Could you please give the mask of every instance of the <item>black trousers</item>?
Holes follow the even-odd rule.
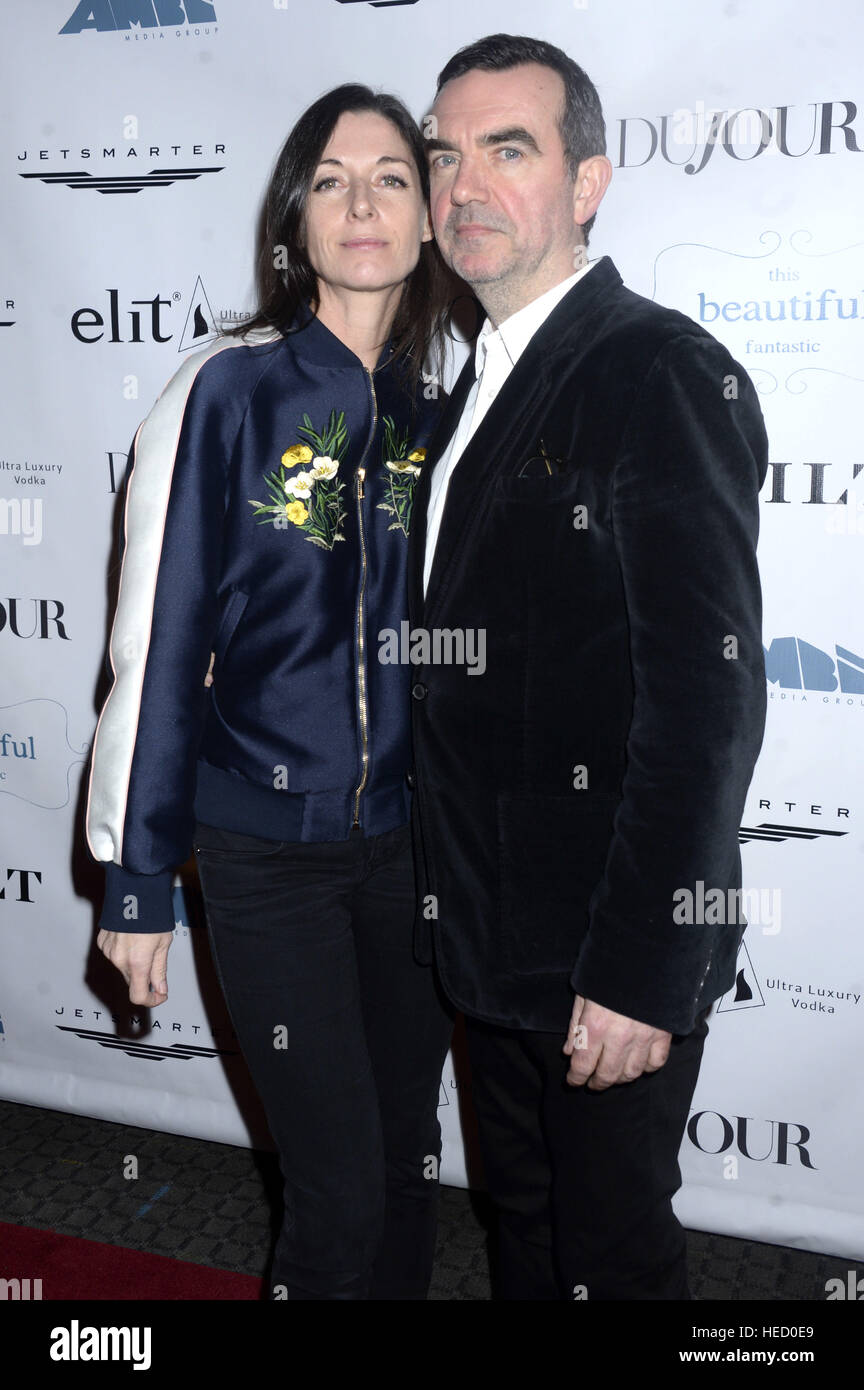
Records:
[[[569,1058],[562,1054],[568,1019],[562,1019],[561,1034],[504,1029],[466,1019],[473,1096],[487,1185],[496,1207],[497,1229],[492,1245],[493,1297],[509,1300],[688,1300],[691,1296],[687,1285],[685,1236],[670,1203],[681,1182],[678,1154],[699,1069],[707,1026],[707,1008],[689,1035],[673,1037],[667,1062],[657,1071],[601,1091],[566,1085]]]
[[[270,1277],[270,1299],[303,1300],[426,1299],[435,1245],[441,1140],[437,1114],[442,1069],[452,1030],[452,1016],[429,968],[417,964],[411,951],[415,893],[409,828],[335,843],[280,843],[198,825],[194,841],[214,961],[238,1039],[277,1146],[284,1183],[284,1216]]]

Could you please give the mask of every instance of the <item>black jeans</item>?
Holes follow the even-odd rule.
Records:
[[[671,1206],[681,1182],[678,1154],[699,1069],[707,1027],[707,1008],[689,1035],[673,1037],[667,1062],[657,1071],[597,1092],[565,1083],[570,1059],[562,1054],[568,1020],[564,1017],[560,1034],[499,1028],[466,1018],[473,1095],[487,1185],[496,1207],[497,1231],[493,1243],[493,1297],[509,1300],[686,1300],[691,1297],[687,1283],[685,1234]]]
[[[441,1072],[452,1030],[452,1018],[430,968],[417,965],[411,949],[415,891],[409,827],[367,838],[357,831],[345,842],[281,843],[197,825],[195,846],[214,960],[234,1027],[278,1150],[283,1178],[285,1211],[270,1277],[270,1299],[315,1300],[425,1299],[431,1274],[436,1232],[440,1131],[437,1116]]]

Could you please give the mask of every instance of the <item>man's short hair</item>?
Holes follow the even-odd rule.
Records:
[[[452,57],[439,74],[436,95],[448,81],[460,77],[473,70],[502,71],[528,63],[536,63],[551,68],[561,76],[564,86],[564,103],[559,122],[559,126],[570,178],[575,181],[581,160],[606,153],[606,131],[599,94],[586,73],[560,48],[543,40],[500,33],[482,38],[462,48]],[[593,215],[582,229],[586,244],[595,219]]]

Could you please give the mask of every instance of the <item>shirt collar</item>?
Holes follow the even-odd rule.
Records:
[[[510,316],[496,330],[487,315],[482,326],[476,343],[474,363],[476,378],[482,373],[488,353],[503,348],[508,359],[514,364],[525,349],[537,330],[560,301],[569,291],[597,262],[591,261],[563,281],[553,287]]]

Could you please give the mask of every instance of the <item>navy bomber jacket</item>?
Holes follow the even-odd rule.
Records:
[[[130,933],[174,930],[171,890],[174,871],[190,854],[195,821],[274,840],[331,841],[347,839],[354,824],[373,836],[406,824],[410,808],[410,665],[379,662],[379,631],[399,628],[407,613],[405,566],[413,489],[440,406],[419,390],[413,404],[384,353],[372,373],[321,321],[314,319],[297,333],[222,338],[188,359],[170,381],[136,434],[126,500],[125,549],[109,654],[115,677],[95,734],[87,813],[87,836],[92,855],[106,865],[106,893],[99,927]],[[212,651],[214,685],[204,686]]]

